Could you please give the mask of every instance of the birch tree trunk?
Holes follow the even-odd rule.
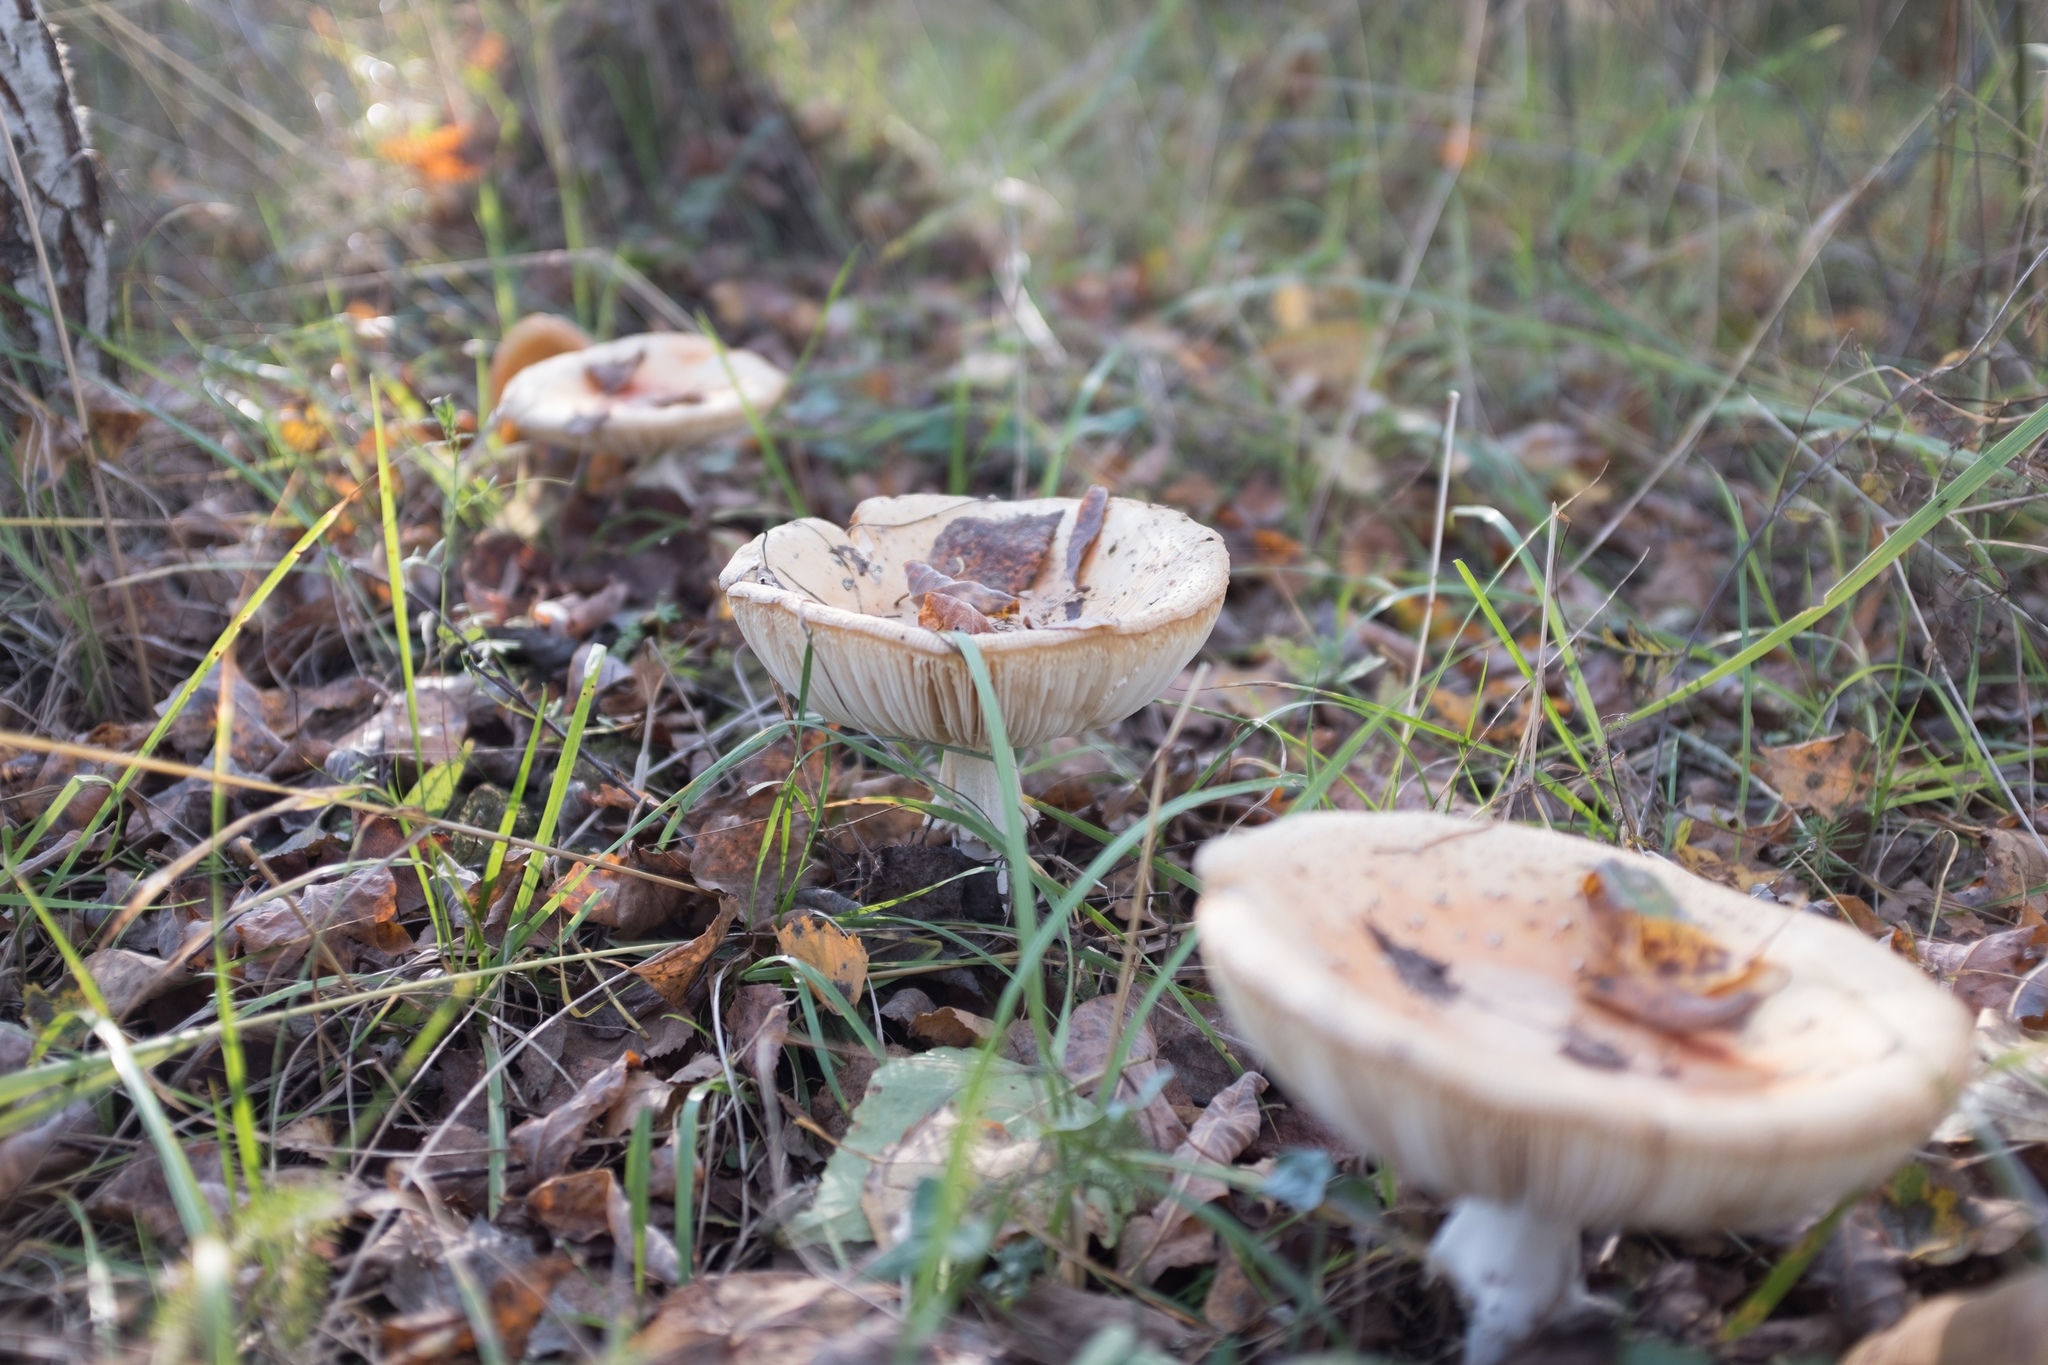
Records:
[[[15,155],[0,165],[0,290],[0,344],[13,352],[39,355],[60,384],[65,367],[58,330],[48,311],[54,305],[68,322],[73,356],[82,375],[99,373],[99,350],[81,330],[104,333],[109,308],[108,247],[96,162],[73,91],[63,51],[35,0],[0,0],[0,112]],[[27,182],[28,202],[24,203],[22,180]]]

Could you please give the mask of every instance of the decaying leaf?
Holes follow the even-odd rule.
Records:
[[[701,1362],[729,1362],[733,1365],[770,1365],[828,1359],[824,1349],[834,1339],[853,1331],[896,1296],[887,1286],[863,1284],[858,1294],[802,1272],[750,1271],[703,1278],[668,1294],[653,1320],[631,1341],[631,1353],[645,1365],[697,1365]]]
[[[494,1267],[500,1272],[488,1278],[488,1300],[493,1328],[507,1357],[523,1357],[529,1337],[545,1309],[554,1283],[575,1268],[567,1256],[558,1254],[516,1266]],[[477,1349],[475,1330],[462,1306],[448,1303],[385,1320],[379,1331],[384,1365],[430,1365]]]
[[[1241,1333],[1254,1325],[1264,1316],[1266,1305],[1264,1297],[1246,1274],[1234,1251],[1226,1247],[1218,1258],[1217,1271],[1204,1302],[1203,1315],[1206,1321],[1219,1332],[1230,1334]]]
[[[1946,1295],[1924,1302],[1893,1327],[1858,1344],[1843,1360],[1842,1365],[2039,1365],[2048,1362],[2048,1272],[2034,1271],[2010,1278],[1992,1289],[1975,1293]]]
[[[1866,802],[1874,786],[1873,750],[1868,737],[1853,728],[1843,733],[1794,745],[1759,747],[1758,774],[1790,804],[1832,818]]]
[[[685,885],[677,885],[689,872],[689,859],[655,849],[631,850],[623,857],[606,853],[595,862],[570,869],[548,892],[548,898],[562,894],[562,912],[572,918],[582,912],[587,922],[612,928],[627,938],[650,936],[685,911],[694,893]]]
[[[866,1176],[859,1202],[875,1241],[886,1249],[908,1237],[913,1203],[920,1183],[944,1177],[952,1158],[955,1133],[961,1122],[959,1112],[949,1105],[919,1120],[896,1142],[885,1149]],[[966,1155],[977,1202],[1007,1194],[1014,1199],[1016,1187],[1045,1170],[1051,1160],[1032,1123],[1020,1117],[1005,1121],[985,1116],[977,1117]]]
[[[1984,846],[1986,863],[1985,880],[1989,903],[2015,916],[2027,910],[2048,916],[2048,854],[2032,834],[2023,830],[1994,828],[1986,832]]]
[[[995,625],[988,617],[967,602],[958,598],[935,593],[929,593],[920,599],[917,621],[922,628],[936,632],[958,631],[969,634],[986,634],[995,631]]]
[[[2048,924],[1993,933],[1970,944],[1930,941],[1921,948],[1922,962],[1942,976],[1957,997],[1972,1009],[2004,1011],[2013,1000],[2022,979],[2048,955]]]
[[[0,1139],[0,1206],[34,1182],[64,1174],[88,1162],[92,1156],[82,1140],[96,1137],[101,1129],[93,1102],[81,1100],[62,1107],[28,1127]]]
[[[934,543],[930,561],[935,568],[953,578],[970,580],[1015,596],[1030,587],[1039,574],[1063,516],[1058,512],[1005,517],[958,517],[946,525]]]
[[[973,1048],[994,1034],[994,1021],[955,1007],[947,1006],[918,1013],[909,1022],[908,1029],[913,1038],[933,1046],[955,1048]]]
[[[1114,997],[1102,996],[1080,1004],[1073,1012],[1068,1025],[1068,1038],[1061,1065],[1068,1079],[1085,1094],[1095,1094],[1120,1031],[1113,1025]],[[1159,1072],[1156,1039],[1149,1025],[1140,1024],[1131,1040],[1115,1093],[1119,1100],[1135,1100]],[[1187,1138],[1186,1128],[1163,1095],[1156,1094],[1137,1114],[1138,1125],[1150,1146],[1159,1151],[1172,1152]]]
[[[717,919],[695,938],[655,955],[631,969],[632,974],[639,977],[673,1008],[683,1008],[688,995],[724,938],[739,911],[739,901],[729,897],[723,900]]]
[[[771,789],[709,815],[697,831],[691,862],[693,880],[700,886],[734,896],[749,909],[749,928],[757,925],[776,911],[788,889],[803,882],[807,871],[805,853],[812,825],[800,802],[779,802]]]
[[[843,930],[829,917],[811,912],[793,914],[777,931],[778,944],[784,954],[811,965],[852,1004],[859,1004],[867,976],[868,954],[858,937]]]
[[[1591,871],[1584,885],[1595,947],[1580,975],[1580,992],[1589,1000],[1663,1031],[1678,1033],[1738,1026],[1780,981],[1759,956],[1740,961],[1705,929],[1687,920],[1671,894],[1653,875],[1612,859]]]
[[[292,896],[265,897],[235,920],[235,930],[243,951],[254,960],[250,975],[271,978],[292,974],[315,941],[350,941],[398,951],[411,948],[411,938],[394,922],[398,911],[398,887],[390,869],[382,865],[361,869],[337,881],[310,887]]]
[[[1132,1220],[1125,1233],[1120,1251],[1125,1273],[1135,1273],[1148,1285],[1167,1269],[1205,1263],[1215,1256],[1215,1234],[1191,1212],[1192,1206],[1225,1197],[1230,1187],[1213,1178],[1179,1171],[1175,1176],[1169,1194],[1150,1212]],[[1211,1099],[1173,1155],[1180,1161],[1229,1166],[1258,1135],[1260,1124],[1259,1096],[1268,1087],[1265,1078],[1257,1072],[1247,1072]]]
[[[138,1223],[158,1239],[177,1246],[184,1242],[185,1231],[162,1167],[154,1152],[146,1149],[126,1164],[85,1203],[88,1211],[96,1217],[113,1221]],[[225,1218],[231,1205],[223,1175],[220,1146],[212,1141],[189,1144],[183,1149],[200,1193],[216,1218]]]
[[[477,691],[475,681],[465,674],[417,679],[415,689],[419,726],[416,737],[405,694],[393,693],[373,717],[334,742],[326,768],[339,781],[353,780],[365,762],[389,756],[414,759],[428,766],[450,762],[459,757],[468,732],[468,708]]]
[[[609,1169],[600,1168],[556,1175],[540,1183],[526,1197],[526,1207],[536,1220],[556,1236],[574,1241],[586,1241],[609,1233],[609,1201],[617,1183]]]
[[[952,578],[922,561],[912,560],[904,565],[910,599],[920,602],[928,595],[935,594],[956,598],[988,617],[1015,614],[1021,600],[1012,594],[1002,592],[975,581]]]
[[[515,1176],[519,1188],[526,1189],[562,1172],[573,1158],[588,1125],[617,1102],[625,1088],[628,1069],[638,1065],[637,1055],[628,1052],[581,1086],[567,1102],[547,1113],[528,1120],[512,1130],[507,1140],[511,1159],[521,1167]]]
[[[1108,490],[1098,485],[1090,485],[1076,510],[1074,526],[1070,534],[1067,552],[1066,575],[1070,583],[1077,583],[1080,570],[1102,529],[1107,508]]]
[[[103,948],[90,955],[84,964],[101,994],[112,1017],[117,1021],[124,1019],[132,1010],[173,988],[186,978],[184,973],[160,958],[120,948]]]

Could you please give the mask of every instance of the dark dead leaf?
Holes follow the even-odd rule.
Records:
[[[575,1156],[586,1128],[595,1118],[616,1103],[625,1087],[628,1069],[638,1065],[638,1057],[629,1051],[582,1085],[567,1102],[542,1115],[520,1124],[508,1137],[509,1155],[523,1168],[513,1176],[520,1189],[531,1188],[564,1170]]]
[[[633,1357],[647,1365],[699,1365],[704,1362],[728,1362],[732,1365],[779,1365],[828,1359],[822,1352],[831,1340],[856,1328],[876,1311],[870,1301],[892,1297],[886,1286],[864,1285],[859,1295],[802,1272],[748,1271],[703,1278],[668,1294],[654,1318],[631,1342]]]
[[[932,1046],[966,1049],[975,1047],[994,1034],[994,1021],[948,1005],[918,1014],[909,1022],[909,1032],[913,1038]]]
[[[526,1196],[526,1206],[535,1219],[557,1237],[575,1241],[588,1241],[609,1232],[609,1206],[616,1182],[610,1169],[598,1168],[554,1176],[540,1183]]]
[[[295,895],[266,898],[237,918],[234,927],[243,951],[256,961],[251,965],[251,976],[276,977],[292,973],[316,940],[399,946],[384,929],[395,930],[408,947],[411,939],[394,923],[398,910],[398,888],[390,868],[380,865],[358,870],[339,880],[307,888]]]
[[[623,857],[605,853],[595,863],[575,866],[549,890],[546,900],[562,893],[562,912],[572,918],[582,912],[588,923],[614,928],[625,938],[647,937],[684,913],[694,896],[687,888],[666,883],[676,880],[675,872],[688,873],[688,860],[663,856],[651,851],[630,851]],[[643,872],[664,878],[659,882],[635,873]]]
[[[1215,1330],[1228,1334],[1242,1333],[1255,1326],[1265,1315],[1266,1305],[1264,1297],[1246,1274],[1234,1251],[1225,1246],[1218,1259],[1217,1271],[1203,1305],[1203,1317]]]
[[[1070,535],[1067,553],[1066,575],[1070,583],[1077,583],[1080,570],[1101,531],[1105,519],[1108,491],[1099,485],[1088,488],[1076,511],[1074,525]]]
[[[182,1245],[186,1234],[162,1167],[154,1151],[146,1145],[88,1200],[85,1208],[94,1216],[108,1221],[137,1223],[158,1239],[172,1245]],[[216,1218],[226,1218],[231,1204],[222,1171],[220,1146],[212,1141],[189,1144],[183,1149],[199,1191]]]
[[[930,560],[933,567],[955,579],[968,579],[1012,595],[1023,593],[1037,579],[1063,516],[1057,512],[993,518],[957,517],[941,531],[934,544]]]
[[[1120,1253],[1124,1271],[1149,1284],[1168,1269],[1206,1263],[1215,1257],[1215,1234],[1193,1214],[1193,1207],[1223,1198],[1230,1187],[1211,1177],[1181,1172],[1175,1174],[1169,1193],[1150,1212],[1132,1220],[1125,1233]],[[1229,1166],[1258,1136],[1261,1123],[1259,1097],[1268,1083],[1258,1072],[1247,1072],[1211,1099],[1174,1153],[1175,1160]]]
[[[507,1358],[518,1359],[525,1355],[527,1341],[545,1309],[554,1283],[575,1269],[569,1257],[559,1254],[514,1267],[503,1267],[489,1281],[488,1298],[493,1327]],[[383,1365],[434,1365],[477,1349],[474,1330],[461,1306],[449,1303],[386,1320],[379,1331]]]
[[[1667,889],[1653,875],[1618,860],[1608,860],[1589,872],[1583,889],[1591,914],[1594,948],[1579,976],[1580,993],[1588,1000],[1660,1030],[1677,1034],[1741,1025],[1765,995],[1782,983],[1782,976],[1756,957],[1740,961],[1705,929],[1687,920]]]
[[[180,984],[186,976],[173,965],[160,958],[120,948],[103,948],[90,955],[84,963],[101,994],[113,1019],[122,1020],[134,1009]]]
[[[753,798],[726,807],[707,816],[697,833],[692,856],[692,878],[698,885],[737,897],[749,912],[748,927],[755,927],[775,912],[786,891],[806,879],[805,851],[812,825],[797,803],[776,801],[774,792],[761,792]]]
[[[1120,1032],[1112,1017],[1115,1006],[1114,996],[1101,996],[1078,1005],[1069,1021],[1067,1043],[1061,1059],[1062,1071],[1083,1094],[1095,1095]],[[1159,1071],[1156,1039],[1149,1025],[1140,1023],[1133,1033],[1114,1095],[1119,1100],[1134,1099]],[[1163,1095],[1156,1095],[1137,1115],[1139,1128],[1155,1151],[1173,1152],[1187,1136],[1186,1128]]]
[[[30,1126],[0,1138],[0,1205],[5,1205],[15,1194],[37,1181],[62,1175],[90,1161],[93,1154],[84,1141],[98,1136],[100,1128],[96,1110],[91,1100],[80,1100],[63,1107]]]

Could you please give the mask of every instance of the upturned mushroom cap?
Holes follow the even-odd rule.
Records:
[[[1063,574],[1079,499],[990,502],[936,494],[864,500],[845,529],[816,518],[781,524],[737,551],[720,578],[741,630],[772,676],[792,694],[802,685],[806,644],[813,648],[810,703],[828,719],[880,735],[926,740],[985,754],[991,745],[966,661],[947,639],[898,615],[909,594],[906,564],[929,559],[941,531],[957,519],[1062,515],[1038,581]],[[1155,698],[1204,643],[1221,609],[1230,564],[1220,536],[1170,508],[1112,497],[1097,540],[1079,570],[1085,613],[1072,624],[977,635],[1012,745],[1030,745],[1116,722]]]
[[[788,378],[768,361],[748,350],[728,349],[722,360],[712,339],[688,333],[645,333],[553,356],[522,368],[507,381],[494,418],[514,425],[521,436],[576,450],[641,457],[696,444],[745,428],[748,409],[763,414],[782,396]]]
[[[1655,860],[1550,831],[1434,815],[1308,813],[1207,843],[1195,860],[1204,888],[1197,912],[1204,960],[1227,1008],[1298,1098],[1350,1137],[1432,1192],[1531,1208],[1578,1226],[1696,1230],[1781,1227],[1892,1170],[1946,1114],[1968,1074],[1969,1014],[1904,961],[1838,923],[1764,904]],[[1740,1024],[1680,1035],[1587,1002],[1577,984],[1591,948],[1586,877],[1613,860],[1654,875],[1689,919],[1743,960],[1756,955],[1777,980]]]

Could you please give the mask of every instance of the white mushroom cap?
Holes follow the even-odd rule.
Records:
[[[801,687],[807,642],[813,651],[809,701],[826,718],[875,734],[930,741],[985,754],[991,745],[966,661],[945,637],[899,617],[908,592],[905,564],[929,558],[941,530],[960,518],[1062,514],[1039,583],[1062,577],[1078,499],[1044,499],[997,503],[935,494],[864,500],[844,530],[818,518],[781,524],[738,550],[719,578],[741,630],[772,676],[793,695]],[[1230,567],[1220,535],[1170,508],[1112,497],[1099,536],[1080,570],[1086,613],[1072,625],[1002,631],[978,635],[1011,744],[1023,747],[1120,721],[1156,697],[1203,645],[1221,609]]]
[[[1904,961],[1838,923],[1769,906],[1655,860],[1555,832],[1427,814],[1308,813],[1207,843],[1195,861],[1205,888],[1197,911],[1205,964],[1230,1013],[1303,1103],[1427,1190],[1534,1210],[1573,1227],[1637,1226],[1675,1231],[1782,1227],[1894,1169],[1948,1111],[1968,1074],[1971,1021],[1965,1010]],[[1590,947],[1585,877],[1610,859],[1650,873],[1672,894],[1682,914],[1744,960],[1756,954],[1780,979],[1741,1024],[1678,1037],[1582,1000],[1576,978]],[[1448,989],[1432,990],[1427,968],[1405,950],[1443,964]]]
[[[759,415],[773,407],[785,389],[788,377],[770,362],[745,349],[727,349],[722,360],[712,339],[689,333],[646,333],[567,352],[533,363],[512,376],[499,400],[494,420],[513,424],[521,436],[576,450],[643,456],[700,443],[747,427],[747,408]]]

